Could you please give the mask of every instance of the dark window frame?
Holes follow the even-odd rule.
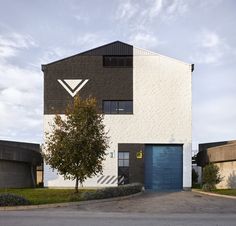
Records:
[[[118,167],[122,167],[129,168],[130,166],[130,152],[128,151],[119,151],[118,154]],[[128,158],[125,158],[125,154],[124,156],[125,153],[128,154]],[[121,158],[120,159],[120,154],[123,154],[123,157]],[[120,162],[121,160],[123,164],[121,165],[120,166]],[[128,161],[128,165],[124,163],[126,162]]]
[[[133,68],[133,56],[131,55],[103,55],[103,67],[108,68]],[[110,58],[108,57],[113,58],[114,58],[122,60],[122,58],[127,60],[124,60],[125,63],[126,61],[126,65],[118,65],[118,63],[115,65],[106,65],[106,58]]]
[[[133,100],[103,100],[102,103],[102,110],[103,114],[114,115],[132,115],[133,113]],[[120,111],[119,105],[120,103],[118,102],[131,102],[131,108],[132,108],[130,112]],[[111,107],[112,102],[117,102],[117,107],[116,112],[112,112]],[[110,107],[109,105],[110,109],[109,112],[105,112],[104,110],[105,110],[104,106],[106,102],[110,102]]]

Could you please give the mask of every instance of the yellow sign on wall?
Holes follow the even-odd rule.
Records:
[[[137,160],[138,159],[142,159],[143,157],[143,151],[141,150],[137,152],[136,155]]]

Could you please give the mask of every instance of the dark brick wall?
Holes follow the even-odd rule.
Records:
[[[102,105],[102,100],[133,100],[133,68],[111,67],[103,67],[103,55],[132,55],[133,47],[119,42],[117,42],[101,47],[64,59],[43,66],[44,78],[44,114],[64,114],[66,108],[73,100],[69,93],[65,90],[57,80],[58,79],[89,79],[85,86],[79,91],[79,94],[83,99],[91,95],[97,99],[98,103],[98,107],[101,111]]]
[[[133,183],[138,182],[144,184],[144,144],[118,144],[118,151],[129,151],[130,155],[130,159],[129,176],[129,183]],[[137,159],[136,155],[138,151],[139,151],[141,150],[143,151],[143,155],[142,159]]]

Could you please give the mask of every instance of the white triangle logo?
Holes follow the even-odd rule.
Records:
[[[62,79],[64,80],[58,79],[57,81],[61,84],[66,91],[73,97],[80,91],[89,80],[87,79],[84,80],[80,79]]]

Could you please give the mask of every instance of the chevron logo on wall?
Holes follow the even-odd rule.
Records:
[[[82,89],[89,80],[90,79],[81,80],[83,79],[62,79],[64,80],[58,79],[57,81],[61,84],[64,89],[73,97]]]

